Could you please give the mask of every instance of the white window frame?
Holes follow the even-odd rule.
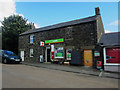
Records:
[[[30,50],[30,57],[33,57],[34,52],[32,48]]]
[[[32,35],[34,34],[30,35],[30,42],[31,44],[34,43],[34,35]],[[31,41],[32,39],[32,43]]]

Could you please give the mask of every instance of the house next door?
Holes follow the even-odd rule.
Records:
[[[93,61],[92,54],[92,50],[84,50],[84,66],[92,66]]]
[[[23,62],[24,60],[24,51],[22,51],[21,50],[20,55],[22,59]]]

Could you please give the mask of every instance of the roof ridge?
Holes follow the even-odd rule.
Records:
[[[53,25],[44,26],[47,27],[57,25],[67,23],[77,21],[86,19],[94,17],[96,17],[96,15],[92,16],[90,16],[85,18],[77,19],[68,21],[64,21],[60,23],[52,24]],[[40,27],[43,28],[45,27]],[[36,28],[39,29],[41,28]]]
[[[78,24],[92,21],[96,20],[97,15],[93,15],[95,16],[90,16],[85,18],[79,19],[74,20],[60,23],[47,26],[36,29],[33,29],[33,31],[27,31],[23,33],[19,34],[22,35],[32,33],[33,33],[46,30],[54,29],[67,26],[74,25]]]

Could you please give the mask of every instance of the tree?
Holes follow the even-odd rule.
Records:
[[[21,16],[17,15],[12,15],[7,18],[3,18],[5,19],[2,21],[2,49],[5,50],[9,50],[15,52],[17,55],[18,53],[18,44],[19,34],[20,34],[30,29],[31,25],[29,24],[27,24],[27,20]]]

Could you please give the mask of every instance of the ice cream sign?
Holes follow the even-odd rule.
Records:
[[[49,40],[45,40],[45,44],[57,43],[61,43],[64,42],[64,38],[59,38],[61,39],[55,39]]]

